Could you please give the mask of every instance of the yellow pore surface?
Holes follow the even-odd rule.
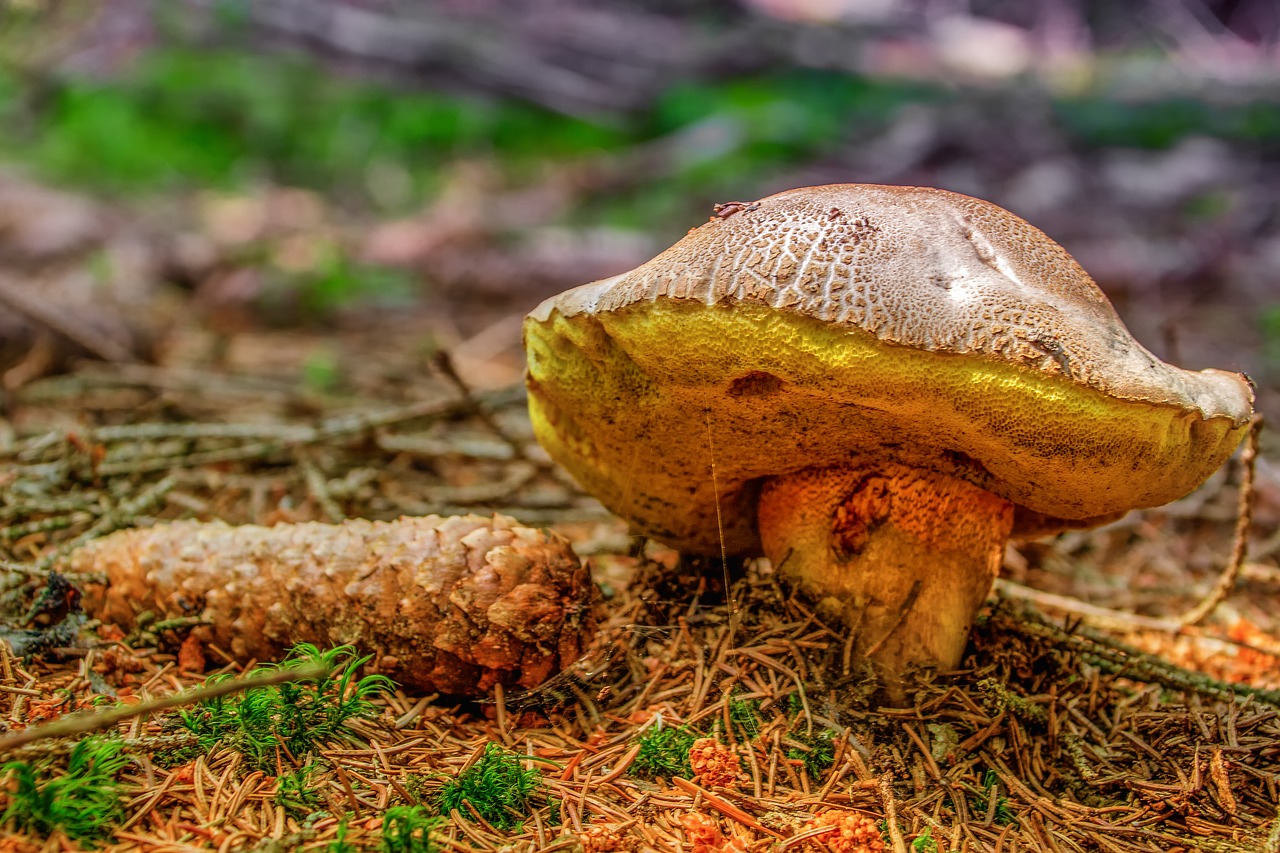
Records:
[[[1081,519],[1169,502],[1192,490],[1227,459],[1248,427],[1178,406],[1118,399],[1056,375],[982,356],[945,354],[891,344],[857,328],[832,327],[812,318],[758,304],[715,305],[675,300],[634,304],[608,312],[525,320],[531,415],[538,440],[589,492],[644,533],[685,550],[718,554],[722,538],[731,553],[756,553],[755,500],[762,479],[809,468],[886,459],[963,479],[1031,510],[1058,518]]]

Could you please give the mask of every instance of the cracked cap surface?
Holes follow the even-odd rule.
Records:
[[[965,479],[1017,504],[1024,533],[1164,503],[1188,493],[1222,463],[1242,438],[1252,413],[1252,390],[1241,375],[1217,370],[1187,371],[1161,362],[1133,339],[1099,288],[1065,250],[1027,222],[988,202],[936,189],[836,184],[788,191],[751,204],[729,206],[659,256],[628,273],[567,291],[536,308],[525,321],[531,413],[539,440],[593,495],[649,535],[688,550],[719,552],[721,527],[731,553],[756,550],[754,501],[761,479],[807,468],[884,458]]]

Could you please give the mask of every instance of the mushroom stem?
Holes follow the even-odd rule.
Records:
[[[974,615],[991,589],[1013,521],[1013,504],[974,485],[936,473],[886,462],[857,462],[841,467],[808,469],[766,481],[758,504],[759,530],[765,553],[782,574],[818,601],[820,614],[842,620],[852,633],[855,658],[870,660],[892,701],[904,702],[903,673],[911,666],[930,665],[949,670],[959,665]]]

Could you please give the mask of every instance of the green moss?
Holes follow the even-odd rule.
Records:
[[[432,815],[424,806],[397,806],[387,810],[383,819],[381,844],[380,849],[385,853],[432,853],[436,848],[431,836],[432,831],[444,820],[440,817]]]
[[[318,789],[310,779],[321,766],[316,763],[309,763],[295,771],[281,774],[277,779],[274,802],[286,811],[288,815],[296,819],[302,819],[318,811],[322,805]]]
[[[1042,707],[1032,702],[995,678],[987,678],[979,681],[976,685],[987,703],[998,710],[1007,710],[1025,722],[1043,724],[1047,722],[1047,711]]]
[[[541,786],[540,774],[534,769],[523,769],[523,758],[491,742],[477,761],[455,778],[446,782],[438,795],[437,805],[442,814],[448,814],[456,809],[463,817],[472,818],[472,810],[492,826],[499,829],[514,829],[527,817]]]
[[[8,804],[0,821],[38,837],[47,837],[58,829],[72,839],[91,843],[104,840],[125,816],[116,775],[128,763],[121,741],[104,737],[89,737],[77,743],[68,757],[65,769],[51,760],[33,762],[15,761],[4,765]]]
[[[790,747],[787,752],[787,758],[794,761],[801,761],[810,779],[819,779],[831,766],[835,758],[834,733],[827,729],[810,735],[803,732],[794,732],[788,737],[798,745]]]
[[[336,829],[334,838],[327,842],[324,848],[324,853],[356,853],[358,847],[347,839],[348,830],[348,817],[344,815],[341,819]]]
[[[356,672],[369,658],[357,658],[352,647],[345,646],[323,651],[307,643],[296,646],[279,666],[286,667],[323,661],[330,674],[325,677],[256,688],[203,701],[193,709],[179,712],[182,725],[197,735],[200,748],[206,752],[221,743],[242,752],[252,767],[274,773],[284,750],[299,763],[325,743],[349,738],[344,724],[353,718],[374,716],[378,711],[371,698],[392,688],[392,681],[377,674],[356,679]],[[275,669],[277,665],[266,665],[258,669]]]
[[[751,742],[756,738],[760,730],[760,699],[744,700],[735,698],[730,700],[728,709],[729,721],[734,736],[738,741]]]
[[[983,790],[970,795],[970,803],[972,812],[977,816],[985,816],[991,807],[991,798],[995,793],[1000,780],[994,770],[988,769],[983,778]],[[993,822],[1001,826],[1017,822],[1008,804],[1008,797],[997,795],[993,813]]]
[[[919,834],[911,843],[911,848],[914,853],[937,853],[938,849],[937,842],[931,837],[931,827],[925,827],[924,831]]]
[[[650,726],[638,739],[640,748],[629,769],[632,774],[641,778],[650,779],[661,777],[691,778],[693,773],[689,757],[690,749],[699,735],[685,727]]]

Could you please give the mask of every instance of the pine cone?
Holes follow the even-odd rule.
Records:
[[[264,527],[186,521],[114,533],[73,552],[64,568],[69,573],[99,573],[108,583],[86,583],[84,606],[89,615],[128,627],[145,610],[164,617],[202,615],[212,623],[194,629],[199,638],[241,659],[278,659],[293,643],[306,642],[322,646],[349,644],[375,656],[374,667],[410,689],[467,695],[484,695],[497,683],[532,688],[579,657],[594,632],[591,577],[562,537],[523,527],[507,516],[405,517],[392,522],[349,520],[341,524],[303,523]]]

